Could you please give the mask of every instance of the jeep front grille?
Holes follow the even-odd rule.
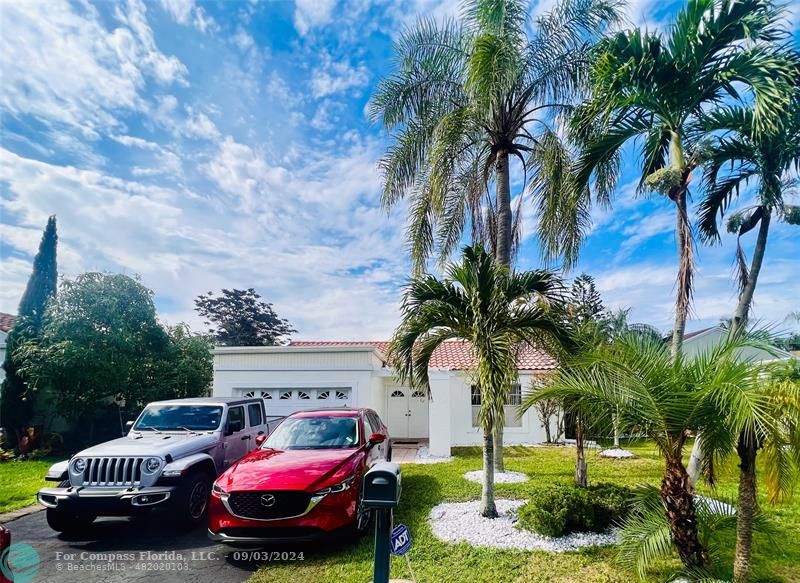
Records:
[[[140,484],[142,477],[142,464],[145,458],[141,457],[128,457],[112,458],[101,457],[97,458],[86,458],[86,468],[82,476],[82,486],[136,486]]]

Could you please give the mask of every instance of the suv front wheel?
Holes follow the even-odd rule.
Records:
[[[173,503],[173,508],[178,524],[185,528],[191,528],[204,522],[206,515],[212,479],[204,472],[198,471],[190,474],[180,483],[175,491]]]
[[[48,525],[55,531],[67,534],[84,530],[93,522],[96,516],[92,515],[83,515],[65,511],[54,508],[46,508],[46,517]]]

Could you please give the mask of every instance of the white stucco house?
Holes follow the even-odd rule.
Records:
[[[690,357],[710,349],[715,345],[719,343],[727,336],[728,331],[718,325],[685,334],[682,349],[685,354]],[[741,350],[739,356],[745,359],[760,362],[766,362],[786,360],[792,357],[792,353],[773,346],[772,351],[766,351],[761,349],[749,348]]]
[[[431,360],[430,381],[431,395],[398,383],[392,369],[387,366],[385,353],[388,342],[291,342],[288,346],[266,347],[219,347],[214,350],[213,396],[260,396],[265,399],[268,415],[286,415],[299,410],[338,406],[373,408],[385,420],[393,439],[428,439],[431,455],[448,456],[452,446],[479,445],[482,437],[477,421],[481,395],[472,388],[469,371],[473,364],[473,354],[469,343],[454,340],[446,342],[435,351]],[[544,442],[545,432],[533,411],[519,418],[517,408],[532,382],[556,368],[556,362],[544,351],[528,348],[521,352],[518,361],[518,383],[514,385],[506,412],[505,442],[509,444]]]

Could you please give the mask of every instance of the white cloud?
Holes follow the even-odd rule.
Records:
[[[125,146],[134,147],[154,151],[160,151],[161,147],[160,144],[137,137],[125,135],[110,135],[109,137],[113,140]]]
[[[161,0],[161,5],[163,9],[169,13],[176,22],[182,25],[192,25],[202,32],[214,31],[219,28],[214,19],[207,14],[204,9],[196,4],[195,0]]]
[[[247,51],[255,46],[254,40],[244,29],[239,28],[236,33],[232,38],[233,42],[239,49],[243,51]]]
[[[348,138],[339,156],[318,155],[292,172],[268,163],[257,150],[228,138],[207,169],[232,198],[248,191],[252,196],[252,213],[218,198],[198,199],[181,190],[121,180],[98,172],[58,166],[31,160],[0,149],[0,181],[7,189],[0,212],[18,217],[18,227],[3,226],[0,236],[13,257],[32,257],[47,215],[56,213],[59,223],[59,271],[69,277],[86,270],[105,270],[142,275],[144,283],[155,290],[157,299],[167,299],[174,308],[163,314],[170,322],[188,318],[194,326],[201,322],[191,314],[192,298],[212,288],[256,286],[301,332],[300,338],[388,337],[397,320],[398,287],[407,273],[400,221],[389,221],[381,210],[364,202],[376,199],[378,182],[373,162],[377,145]],[[29,273],[29,261],[5,259],[0,264],[0,311],[14,311]]]
[[[266,94],[271,97],[277,102],[289,107],[293,107],[302,103],[303,97],[301,93],[292,90],[280,74],[276,71],[271,71],[266,87]]]
[[[363,63],[355,67],[344,61],[335,61],[325,52],[320,63],[312,72],[311,85],[313,96],[318,98],[337,93],[344,92],[350,89],[365,87],[369,82],[369,72]]]
[[[145,17],[145,9],[143,3],[132,1],[125,10],[119,6],[115,12],[123,25],[113,30],[106,28],[96,9],[87,4],[77,6],[58,0],[45,2],[3,3],[3,26],[14,34],[0,35],[0,73],[3,79],[3,90],[0,94],[0,106],[4,112],[15,116],[30,115],[47,124],[65,125],[79,131],[86,139],[122,125],[117,117],[120,112],[141,111],[147,109],[143,94],[149,78],[163,84],[185,83],[186,68],[176,57],[165,55],[158,50]]]
[[[220,137],[220,133],[215,124],[208,117],[205,113],[195,111],[191,108],[187,109],[188,116],[183,128],[183,132],[185,136],[207,139],[215,139]]]
[[[322,26],[330,22],[332,18],[333,9],[337,0],[296,0],[295,12],[294,19],[295,27],[301,36],[306,35],[312,28]]]

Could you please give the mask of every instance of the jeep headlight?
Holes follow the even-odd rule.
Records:
[[[161,460],[158,458],[152,457],[145,460],[142,466],[145,473],[150,474],[154,474],[160,469],[161,465]]]
[[[86,466],[86,460],[82,458],[76,458],[72,463],[71,467],[74,474],[81,474],[85,472]]]

